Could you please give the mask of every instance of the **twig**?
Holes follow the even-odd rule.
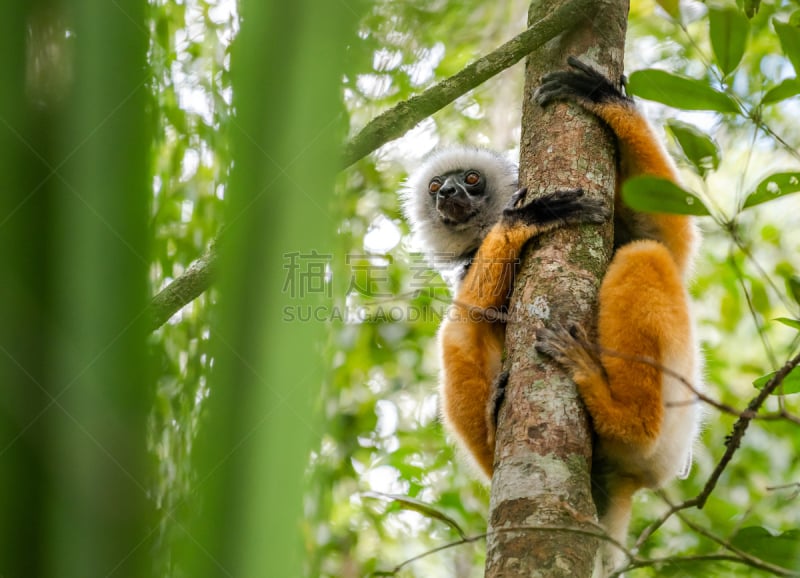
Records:
[[[785,363],[767,383],[757,396],[753,398],[735,424],[732,432],[726,442],[726,450],[702,491],[694,500],[699,509],[703,508],[709,496],[715,487],[722,473],[738,448],[750,422],[769,396],[780,386],[785,378],[800,362],[800,354],[797,355]]]
[[[148,314],[150,318],[149,329],[153,331],[161,326],[173,315],[183,307],[208,289],[213,279],[216,270],[217,254],[215,246],[212,244],[208,251],[201,257],[192,263],[185,272],[152,298]]]
[[[686,562],[694,562],[719,561],[736,563],[761,569],[765,569],[762,565],[754,564],[747,560],[735,555],[721,554],[709,554],[707,555],[702,555],[679,557],[667,557],[647,559],[638,559],[619,571],[610,574],[608,578],[616,578],[621,576],[623,572],[633,569],[647,567]],[[775,574],[781,576],[785,576],[794,578],[800,576],[797,572],[779,567],[775,567],[778,571],[770,570]],[[760,558],[755,560],[760,562]],[[765,562],[768,566],[773,567]]]
[[[375,491],[368,491],[361,494],[363,497],[386,501],[398,504],[402,508],[415,511],[429,518],[438,520],[444,523],[457,532],[461,540],[468,540],[467,535],[458,523],[452,518],[440,510],[429,504],[403,495],[391,494]]]
[[[486,533],[464,538],[457,541],[451,542],[424,552],[418,555],[404,561],[396,566],[392,569],[387,571],[374,571],[370,576],[394,576],[406,566],[421,559],[439,552],[458,546],[478,541],[486,538],[487,534]]]
[[[703,527],[691,521],[683,514],[679,512],[677,515],[684,524],[697,534],[701,535],[716,543],[740,558],[742,562],[755,568],[771,572],[780,576],[797,576],[798,574],[788,569],[773,564],[750,554],[738,548],[726,540]]]
[[[456,74],[442,81],[420,94],[398,104],[372,120],[343,147],[342,168],[349,166],[386,143],[400,137],[421,121],[433,114],[470,90],[518,62],[528,54],[573,25],[576,20],[585,18],[596,10],[596,3],[592,0],[574,0],[527,29],[492,52],[474,62]],[[213,266],[216,262],[216,252],[210,252],[194,262],[186,272],[154,297],[151,303],[152,331],[161,326],[176,312],[205,291],[211,284],[213,277]]]
[[[634,551],[638,550],[641,546],[653,534],[674,514],[683,509],[690,507],[686,505],[686,502],[676,505],[672,505],[660,491],[659,493],[661,496],[670,506],[670,508],[656,520],[646,527],[644,531],[638,537],[634,545]]]

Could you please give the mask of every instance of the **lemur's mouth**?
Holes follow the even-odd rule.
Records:
[[[454,226],[464,224],[476,216],[479,213],[472,203],[460,197],[450,197],[446,198],[438,198],[436,204],[436,208],[442,223],[449,226]]]

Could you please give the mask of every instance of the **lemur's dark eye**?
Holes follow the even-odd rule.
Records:
[[[441,181],[438,178],[432,179],[429,184],[429,192],[432,193],[437,193],[441,187],[442,185]]]
[[[477,184],[480,180],[480,174],[475,171],[471,171],[466,174],[465,179],[466,184],[473,185]]]

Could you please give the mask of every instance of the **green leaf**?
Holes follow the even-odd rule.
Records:
[[[709,9],[710,38],[715,57],[720,68],[726,76],[736,68],[743,56],[749,31],[749,22],[745,15],[734,6],[714,7]]]
[[[656,3],[670,16],[674,19],[678,20],[680,17],[680,9],[679,0],[656,0]]]
[[[783,317],[781,318],[777,318],[774,320],[787,326],[795,329],[800,330],[800,320],[797,320]]]
[[[784,379],[782,385],[776,388],[772,395],[786,395],[798,393],[800,392],[800,366],[794,368]],[[763,389],[766,384],[775,376],[777,372],[773,372],[756,379],[752,384],[758,389]]]
[[[796,529],[790,530],[775,536],[763,527],[745,527],[738,531],[731,540],[732,545],[739,549],[760,559],[785,568],[794,569],[800,567],[800,530]]]
[[[749,19],[752,19],[754,15],[758,12],[760,5],[760,0],[744,0],[743,5],[744,10],[746,15]]]
[[[703,216],[711,214],[699,198],[669,180],[648,175],[631,178],[625,182],[622,189],[622,196],[625,203],[630,207],[639,211],[674,214]]]
[[[800,304],[800,280],[797,276],[793,276],[787,279],[787,283],[790,295],[796,303]]]
[[[675,137],[684,154],[700,175],[705,176],[709,171],[718,169],[720,159],[720,150],[716,142],[708,135],[690,124],[672,119],[666,123],[669,129]]]
[[[774,87],[767,92],[762,99],[761,104],[765,105],[775,103],[800,94],[800,79],[796,78],[788,78],[781,82],[778,86]]]
[[[795,70],[796,74],[800,75],[800,28],[774,20],[773,21],[774,26],[779,38],[781,46],[785,55],[791,62]]]
[[[710,110],[725,113],[740,113],[739,107],[728,95],[715,89],[705,80],[698,80],[656,69],[646,69],[634,72],[631,76],[627,87],[629,92],[645,99],[652,100],[677,108],[687,110]]]
[[[785,173],[776,173],[762,180],[753,192],[746,197],[743,208],[748,208],[771,200],[782,196],[800,191],[800,172],[787,172]]]

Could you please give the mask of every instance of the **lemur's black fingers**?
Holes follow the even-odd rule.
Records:
[[[556,100],[572,99],[576,100],[585,99],[597,103],[613,100],[625,99],[624,95],[603,74],[574,57],[568,57],[568,64],[575,70],[567,71],[556,71],[543,76],[541,84],[534,95],[536,102],[542,106]]]
[[[567,64],[589,76],[593,76],[605,79],[604,75],[589,65],[583,62],[575,56],[571,55],[567,57]]]
[[[505,398],[506,387],[509,379],[509,371],[502,371],[497,377],[494,382],[492,390],[492,395],[487,410],[487,418],[490,435],[490,441],[493,441],[494,436],[499,418],[499,413]]]
[[[601,224],[607,221],[610,217],[611,213],[604,203],[598,199],[587,199],[580,200],[580,207],[576,212],[568,214],[565,218],[565,221],[571,224],[579,224],[583,223],[596,224]]]
[[[529,203],[521,207],[507,208],[503,211],[503,218],[509,221],[521,221],[527,224],[542,223],[562,219],[572,212],[576,210],[575,203],[583,194],[582,189],[575,189],[551,193],[535,198]]]
[[[574,189],[567,189],[545,194],[532,200],[526,207],[531,207],[535,210],[541,211],[545,214],[549,212],[555,214],[567,212],[575,208],[576,205],[583,196],[585,192],[580,188]]]
[[[588,223],[603,223],[609,216],[609,211],[600,200],[582,198],[584,193],[582,189],[575,189],[554,192],[534,199],[523,207],[504,210],[503,217],[506,222],[512,222],[521,221],[527,224],[545,224],[559,221],[567,224]]]
[[[620,92],[608,81],[603,77],[588,76],[578,72],[559,71],[547,75],[542,79],[542,83],[535,93],[536,102],[542,106],[557,100],[573,99],[571,100],[584,99],[597,103],[623,98]]]
[[[513,194],[506,207],[506,209],[512,209],[518,207],[522,202],[523,204],[528,191],[527,187],[523,187],[518,190]]]
[[[536,341],[534,346],[537,352],[553,359],[557,360],[561,357],[562,353],[558,346],[559,342],[557,327],[556,330],[545,328],[541,328],[536,331]]]
[[[557,323],[550,328],[541,328],[536,331],[536,339],[535,348],[537,352],[546,356],[563,365],[567,363],[569,359],[569,351],[573,350],[578,344],[577,340],[571,335],[570,330]]]

